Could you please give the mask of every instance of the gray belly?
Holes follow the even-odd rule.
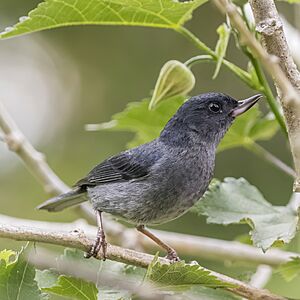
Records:
[[[206,189],[209,182],[203,184],[197,184],[189,182],[184,183],[181,181],[180,183],[166,184],[162,185],[162,182],[148,180],[142,181],[135,181],[114,183],[88,188],[88,194],[94,209],[100,210],[111,214],[128,222],[135,224],[158,224],[166,222],[176,218],[185,213],[202,196]]]

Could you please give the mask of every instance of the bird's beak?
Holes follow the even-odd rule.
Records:
[[[248,110],[254,105],[258,102],[257,101],[263,96],[260,94],[258,94],[244,100],[238,101],[238,106],[232,110],[230,114],[231,114],[232,117],[236,117],[242,114]]]

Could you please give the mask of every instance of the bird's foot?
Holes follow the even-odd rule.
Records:
[[[170,251],[168,251],[168,253],[166,257],[166,260],[167,258],[170,262],[171,263],[179,262],[180,260],[180,259],[177,254],[175,250],[174,249],[170,249]]]
[[[105,260],[106,260],[107,246],[107,244],[104,232],[103,231],[98,234],[97,235],[96,239],[90,250],[85,254],[85,258],[95,257],[96,258],[100,250],[102,249],[102,259]]]

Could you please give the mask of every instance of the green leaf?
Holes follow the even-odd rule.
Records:
[[[118,131],[122,130],[126,131],[135,132],[135,137],[128,145],[130,148],[150,141],[158,137],[162,129],[168,121],[175,113],[179,107],[184,101],[184,97],[178,96],[180,97],[175,97],[165,100],[158,105],[155,110],[148,110],[149,102],[148,98],[139,102],[132,102],[128,104],[125,110],[112,116],[112,121],[105,123],[87,126],[87,130],[114,130]]]
[[[23,249],[20,253],[16,253],[13,251],[5,250],[0,253],[1,262],[0,263],[0,290],[1,300],[32,300],[45,299],[44,295],[41,292],[35,280],[35,270],[25,259]],[[15,260],[10,261],[11,255],[15,255]]]
[[[70,0],[47,0],[41,3],[25,17],[21,18],[19,23],[3,32],[0,37],[5,38],[47,29],[60,27],[64,26],[89,24],[94,25],[119,25],[142,26],[166,28],[178,28],[191,18],[192,12],[198,7],[208,0],[197,0],[186,2],[182,2],[170,0]]]
[[[36,270],[35,280],[36,280],[40,289],[52,287],[52,286],[56,285],[59,275],[50,270],[46,270],[40,271],[42,270]]]
[[[54,286],[42,288],[44,289],[42,290],[62,296],[64,296],[69,297],[73,299],[84,300],[97,300],[97,295],[98,291],[94,283],[87,282],[81,279],[76,278],[62,275],[58,277],[58,280]]]
[[[217,61],[216,67],[213,77],[214,80],[216,78],[220,70],[222,63],[223,59],[225,56],[229,40],[231,31],[229,27],[228,27],[226,23],[224,23],[218,27],[217,30],[219,37],[218,41],[216,45],[215,52],[218,58]]]
[[[300,258],[298,257],[292,257],[290,261],[279,266],[277,270],[276,269],[276,273],[280,273],[282,276],[286,281],[290,281],[297,277],[299,274],[300,276]]]
[[[256,246],[262,248],[264,252],[277,241],[288,243],[295,235],[299,218],[297,212],[290,207],[273,206],[268,202],[264,198],[257,188],[251,185],[244,179],[225,178],[223,182],[215,181],[214,182],[201,200],[197,202],[195,206],[192,210],[200,214],[208,216],[207,222],[225,225],[235,223],[247,223],[252,228],[251,235],[251,239]]]
[[[193,88],[195,84],[195,79],[194,75],[190,69],[183,63],[179,61],[175,60],[170,60],[164,64],[160,71],[151,100],[150,99],[149,109],[154,109],[160,101],[171,97],[178,96],[186,96]]]
[[[215,288],[234,287],[234,285],[226,283],[220,280],[209,272],[197,264],[187,264],[183,261],[170,264],[161,264],[160,262],[156,262],[151,266],[151,270],[147,272],[147,279],[152,281],[158,284],[163,289],[169,289],[184,290],[189,288],[195,285],[202,285],[206,287]]]
[[[14,262],[11,261],[11,257],[16,257],[17,255],[17,253],[15,251],[11,250],[5,250],[7,249],[0,251],[0,261],[4,260],[3,261],[4,266],[5,265],[9,265],[9,264]]]
[[[261,117],[261,113],[259,110],[258,106],[253,107],[243,115],[239,116],[225,136],[218,147],[218,151],[221,151],[239,146],[244,146],[246,147],[253,144],[255,141],[262,140],[267,140],[274,136],[278,129],[278,122],[274,119],[273,114],[269,114],[265,117]]]

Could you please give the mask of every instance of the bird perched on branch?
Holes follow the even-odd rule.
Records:
[[[137,230],[146,235],[167,251],[167,258],[174,262],[179,260],[176,251],[150,232],[145,226],[159,224],[172,220],[183,214],[197,202],[207,189],[213,176],[216,148],[236,117],[248,110],[260,99],[262,95],[256,95],[242,101],[238,101],[227,95],[220,93],[206,93],[191,98],[183,104],[169,121],[161,132],[158,138],[150,142],[120,153],[103,161],[90,171],[86,177],[78,181],[72,190],[49,200],[40,205],[37,209],[44,209],[50,211],[59,211],[82,202],[89,200],[96,212],[98,228],[97,237],[87,256],[95,256],[102,248],[102,254],[105,259],[107,245],[103,228],[102,212],[108,213],[136,225]]]

